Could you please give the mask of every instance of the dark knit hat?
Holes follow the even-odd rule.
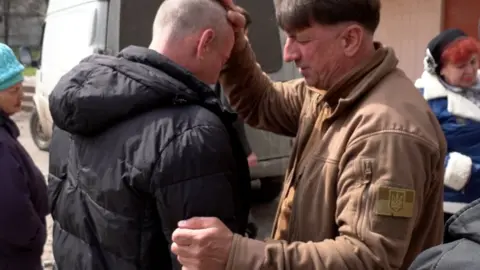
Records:
[[[428,43],[426,55],[424,63],[424,69],[432,73],[439,75],[442,65],[441,60],[441,56],[446,47],[454,41],[467,36],[462,30],[458,29],[447,29],[439,34],[435,37]]]

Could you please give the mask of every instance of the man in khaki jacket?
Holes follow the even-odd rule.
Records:
[[[276,0],[277,20],[288,36],[284,51],[285,60],[295,62],[304,78],[287,82],[271,82],[256,63],[254,54],[242,31],[243,19],[230,2],[225,4],[230,8],[229,17],[237,33],[235,46],[221,79],[232,105],[249,125],[296,138],[291,160],[272,233],[273,240],[259,241],[232,234],[218,219],[205,217],[195,218],[179,223],[179,228],[174,232],[172,249],[186,269],[227,270],[300,269],[406,269],[420,252],[442,242],[443,224],[442,202],[443,184],[443,165],[446,152],[446,142],[435,117],[414,85],[397,66],[398,62],[393,50],[372,41],[379,22],[380,0]]]

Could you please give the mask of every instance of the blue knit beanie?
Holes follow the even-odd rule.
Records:
[[[23,81],[23,74],[24,66],[18,61],[11,48],[4,44],[0,42],[0,91],[6,90],[16,84]]]

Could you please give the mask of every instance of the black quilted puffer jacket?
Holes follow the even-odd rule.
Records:
[[[179,221],[195,216],[217,216],[233,231],[243,235],[247,224],[250,186],[249,171],[244,151],[232,126],[236,116],[224,110],[212,89],[163,56],[146,48],[128,47],[115,57],[95,55],[85,59],[62,78],[49,97],[50,109],[56,128],[51,142],[50,157],[49,192],[50,208],[54,220],[53,243],[54,256],[59,270],[141,270],[180,269],[177,260],[170,252],[171,236]]]

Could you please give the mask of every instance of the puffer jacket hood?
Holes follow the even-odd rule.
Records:
[[[480,199],[477,199],[453,215],[446,223],[444,244],[430,248],[419,255],[408,270],[425,270],[430,269],[445,270],[456,269],[469,270],[480,269],[480,259],[478,255],[480,251]]]
[[[87,136],[93,136],[124,120],[154,109],[166,106],[186,104],[196,104],[215,112],[221,111],[222,107],[217,99],[213,90],[206,84],[197,79],[187,71],[174,63],[164,56],[150,49],[134,46],[130,46],[119,53],[116,57],[100,55],[93,55],[82,60],[80,64],[62,77],[49,97],[50,111],[55,124],[60,128],[72,134]],[[223,116],[231,117],[230,122],[235,119],[236,115],[223,113]],[[142,87],[131,87],[131,81],[138,83]],[[105,76],[106,68],[115,75]]]

